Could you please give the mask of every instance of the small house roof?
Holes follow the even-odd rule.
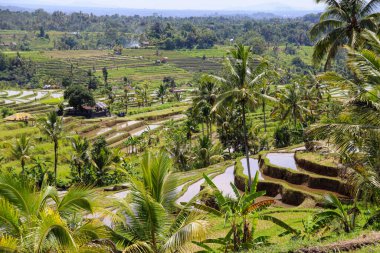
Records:
[[[5,120],[10,121],[19,121],[30,120],[34,120],[34,118],[31,114],[27,113],[17,113],[15,114],[14,114],[5,118]]]
[[[107,107],[107,105],[103,102],[97,102],[96,105],[96,107],[103,108],[101,109],[106,109]]]

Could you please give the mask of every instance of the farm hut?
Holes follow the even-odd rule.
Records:
[[[18,113],[14,114],[5,118],[6,121],[11,121],[24,122],[28,123],[30,121],[35,121],[35,119],[31,114],[27,113]]]
[[[64,109],[64,115],[67,116],[83,116],[87,118],[105,117],[110,116],[110,113],[106,104],[102,102],[95,102],[97,103],[93,106],[84,106],[79,110],[78,108],[78,110],[72,107],[68,107]]]
[[[162,57],[160,61],[162,62],[160,63],[167,63],[168,61],[168,57],[164,57],[163,58]]]

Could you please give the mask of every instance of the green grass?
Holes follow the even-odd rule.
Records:
[[[47,99],[43,99],[39,101],[39,103],[49,105],[56,105],[64,101],[63,98],[45,98]]]
[[[320,153],[312,152],[298,152],[296,156],[302,159],[308,160],[321,165],[333,167],[336,167],[338,163],[337,159],[338,158],[331,155],[325,155]]]
[[[182,106],[178,107],[171,108],[155,111],[143,113],[132,115],[127,117],[128,120],[138,120],[145,119],[150,120],[156,118],[168,116],[175,114],[179,114],[185,111],[190,107],[188,106]]]

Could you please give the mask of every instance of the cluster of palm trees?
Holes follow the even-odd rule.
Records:
[[[270,221],[292,232],[292,227],[273,217],[260,212],[272,204],[274,200],[254,201],[258,197],[263,196],[266,192],[257,192],[258,173],[255,178],[250,192],[241,193],[233,186],[236,197],[224,197],[207,176],[205,178],[210,186],[180,208],[175,205],[177,178],[172,176],[172,160],[166,152],[145,152],[142,156],[140,162],[141,176],[128,174],[130,185],[127,196],[123,199],[112,202],[102,198],[100,192],[86,187],[72,187],[67,192],[58,193],[56,188],[43,183],[40,188],[35,187],[34,183],[27,180],[14,178],[9,174],[1,174],[0,179],[0,215],[2,219],[0,226],[1,231],[0,248],[1,252],[114,252],[189,252],[194,250],[194,243],[198,246],[210,250],[209,243],[220,245],[223,251],[237,251],[250,248],[267,240],[267,237],[254,237],[255,219],[261,219]],[[226,237],[212,240],[206,238],[211,224],[207,215],[214,215],[225,218],[230,229]],[[219,208],[215,209],[202,204],[199,200],[206,193],[212,193],[215,197]],[[101,220],[107,215],[111,221],[105,224]]]
[[[341,156],[347,167],[355,171],[354,175],[357,188],[356,196],[361,197],[375,198],[373,194],[377,195],[379,187],[380,177],[379,145],[380,141],[379,129],[380,125],[379,118],[379,103],[380,99],[378,90],[379,70],[378,66],[379,62],[378,55],[380,52],[380,41],[378,37],[375,33],[368,31],[363,31],[362,38],[371,49],[364,48],[357,50],[351,47],[347,46],[348,58],[347,64],[355,77],[354,79],[348,79],[334,72],[328,72],[320,75],[318,78],[329,85],[340,88],[348,94],[348,99],[343,110],[333,122],[323,122],[316,124],[309,130],[309,134],[315,138],[320,139],[328,138],[330,143],[340,152]]]
[[[38,121],[38,126],[43,134],[53,142],[54,146],[54,181],[56,186],[57,180],[57,174],[59,141],[62,137],[63,131],[63,127],[62,118],[58,116],[56,112],[54,111],[49,113]],[[25,165],[28,160],[32,160],[31,153],[33,147],[33,141],[32,137],[28,137],[23,133],[13,144],[9,143],[6,144],[9,149],[11,157],[16,160],[19,160],[21,164],[22,174],[25,174]]]
[[[91,146],[90,142],[85,137],[77,136],[73,136],[71,139],[72,152],[70,166],[71,164],[71,174],[73,183],[78,183],[86,185],[92,185],[101,186],[108,185],[112,183],[116,183],[125,179],[119,175],[118,171],[122,169],[121,162],[121,154],[119,149],[111,149],[107,147],[107,144],[104,138],[97,138]]]
[[[106,236],[109,233],[100,221],[93,219],[83,219],[84,216],[95,211],[97,207],[94,191],[87,188],[79,187],[72,188],[62,196],[57,192],[56,188],[45,185],[39,190],[31,183],[27,180],[16,178],[8,174],[2,174],[0,177],[0,214],[2,221],[0,225],[2,233],[0,241],[0,252],[61,252],[64,250],[74,252],[87,249],[91,250],[96,245],[92,241]]]
[[[132,86],[132,82],[126,77],[124,77],[124,95],[122,99],[126,113],[128,113],[128,109],[131,102],[135,102],[139,106],[145,107],[151,105],[152,101],[153,94],[163,105],[170,95],[168,91],[172,91],[173,86],[167,83],[165,83],[165,79],[169,77],[164,78],[164,80],[154,92],[152,95],[149,86],[149,82],[145,81],[140,83],[138,83]],[[174,92],[172,95],[176,101],[180,101],[180,97],[179,99]]]
[[[70,163],[72,179],[73,183],[80,183],[88,185],[93,184],[100,186],[112,182],[117,182],[113,179],[119,176],[109,176],[119,169],[121,155],[119,149],[109,149],[104,139],[96,140],[91,151],[91,143],[84,137],[77,135],[68,138],[72,148]],[[33,157],[34,139],[23,134],[12,143],[5,143],[9,150],[10,155],[12,159],[20,161],[21,171],[22,176],[34,178],[35,182],[40,186],[46,175],[52,180],[54,185],[57,185],[58,171],[59,144],[63,136],[63,122],[61,117],[59,117],[55,111],[49,113],[38,121],[38,126],[43,134],[54,144],[54,168],[52,176],[47,167],[47,163],[43,161],[38,157]],[[32,162],[30,168],[25,168],[28,161]]]
[[[174,202],[176,194],[175,188],[177,187],[176,178],[171,176],[172,163],[171,158],[164,152],[157,153],[147,152],[142,155],[140,164],[142,175],[138,177],[129,175],[130,187],[128,197],[119,201],[106,203],[104,197],[100,202],[99,192],[85,187],[72,187],[66,192],[58,193],[55,187],[48,186],[44,183],[38,190],[33,183],[23,178],[18,179],[9,174],[1,174],[0,179],[0,215],[2,219],[0,226],[2,233],[0,241],[0,251],[5,252],[166,252],[186,251],[191,247],[192,241],[200,241],[205,239],[209,225],[204,213],[188,207],[179,211]],[[104,215],[110,216],[112,221],[107,227],[101,220]]]
[[[264,134],[267,134],[268,111],[276,119],[282,122],[292,122],[294,130],[308,124],[311,120],[312,112],[317,117],[317,104],[321,98],[316,94],[322,90],[317,82],[313,88],[308,83],[313,76],[293,80],[292,84],[279,88],[277,84],[278,74],[265,59],[253,55],[250,47],[238,44],[233,47],[225,61],[224,66],[223,76],[206,75],[201,78],[194,95],[193,106],[189,114],[189,121],[201,124],[203,138],[207,137],[211,143],[215,138],[213,134],[213,124],[216,123],[219,140],[228,150],[243,151],[248,161],[254,146],[252,142],[256,136],[257,132],[255,128],[259,125],[263,126]],[[249,116],[249,113],[260,111],[263,115],[263,122],[254,122],[254,118]],[[268,148],[268,144],[264,144],[253,151],[258,152],[263,148]],[[253,175],[249,175],[249,186]],[[198,129],[196,123],[194,129]],[[191,130],[186,132],[191,134]]]

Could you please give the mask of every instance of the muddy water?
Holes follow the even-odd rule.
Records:
[[[179,204],[182,202],[188,202],[195,196],[200,192],[200,188],[201,186],[205,181],[205,179],[201,179],[188,187],[187,191],[180,197],[176,200],[176,203]]]
[[[33,100],[38,100],[42,98],[47,95],[47,92],[37,92],[36,96],[28,99],[32,101]]]
[[[129,126],[136,124],[137,124],[141,121],[130,121],[126,122],[117,126],[117,130],[121,130],[128,127]]]
[[[6,91],[8,95],[9,96],[13,96],[21,94],[21,92],[19,91],[15,91],[9,90],[7,91]]]
[[[231,166],[226,169],[224,173],[219,175],[212,179],[212,180],[219,190],[221,190],[225,196],[229,195],[230,196],[234,196],[234,193],[230,185],[230,183],[234,183],[234,166]],[[182,202],[188,202],[200,192],[201,186],[201,185],[205,183],[205,179],[200,179],[200,180],[189,186],[186,192],[180,197],[176,200],[176,203],[179,204]],[[177,187],[177,192],[180,192],[186,184],[184,184]],[[211,176],[210,174],[209,177]]]
[[[18,97],[21,98],[22,98],[26,96],[32,95],[35,93],[32,91],[23,91],[23,93]]]
[[[220,175],[217,176],[213,179],[212,180],[218,189],[222,192],[224,196],[229,196],[234,197],[235,195],[230,184],[230,183],[234,183],[234,166],[230,166],[232,167],[228,167],[224,173]]]
[[[104,128],[100,130],[95,134],[98,136],[103,134],[113,129],[111,128]]]
[[[287,168],[294,170],[298,170],[295,160],[294,155],[294,153],[270,153],[265,156],[269,159],[269,160],[271,164],[282,167]]]
[[[301,147],[297,148],[291,150],[293,151],[304,151],[307,149],[304,147]]]
[[[132,134],[130,135],[135,136],[139,136],[145,132],[147,131],[156,129],[160,127],[160,125],[148,125],[147,127],[143,129]]]
[[[63,97],[63,93],[51,93],[51,97],[54,98],[59,98]]]
[[[264,179],[260,171],[259,164],[257,159],[250,158],[249,160],[251,173],[253,179],[256,174],[256,172],[259,172],[259,180],[264,180]],[[248,169],[247,162],[246,158],[245,158],[241,160],[241,161],[243,168],[244,168],[243,173],[248,176]]]

